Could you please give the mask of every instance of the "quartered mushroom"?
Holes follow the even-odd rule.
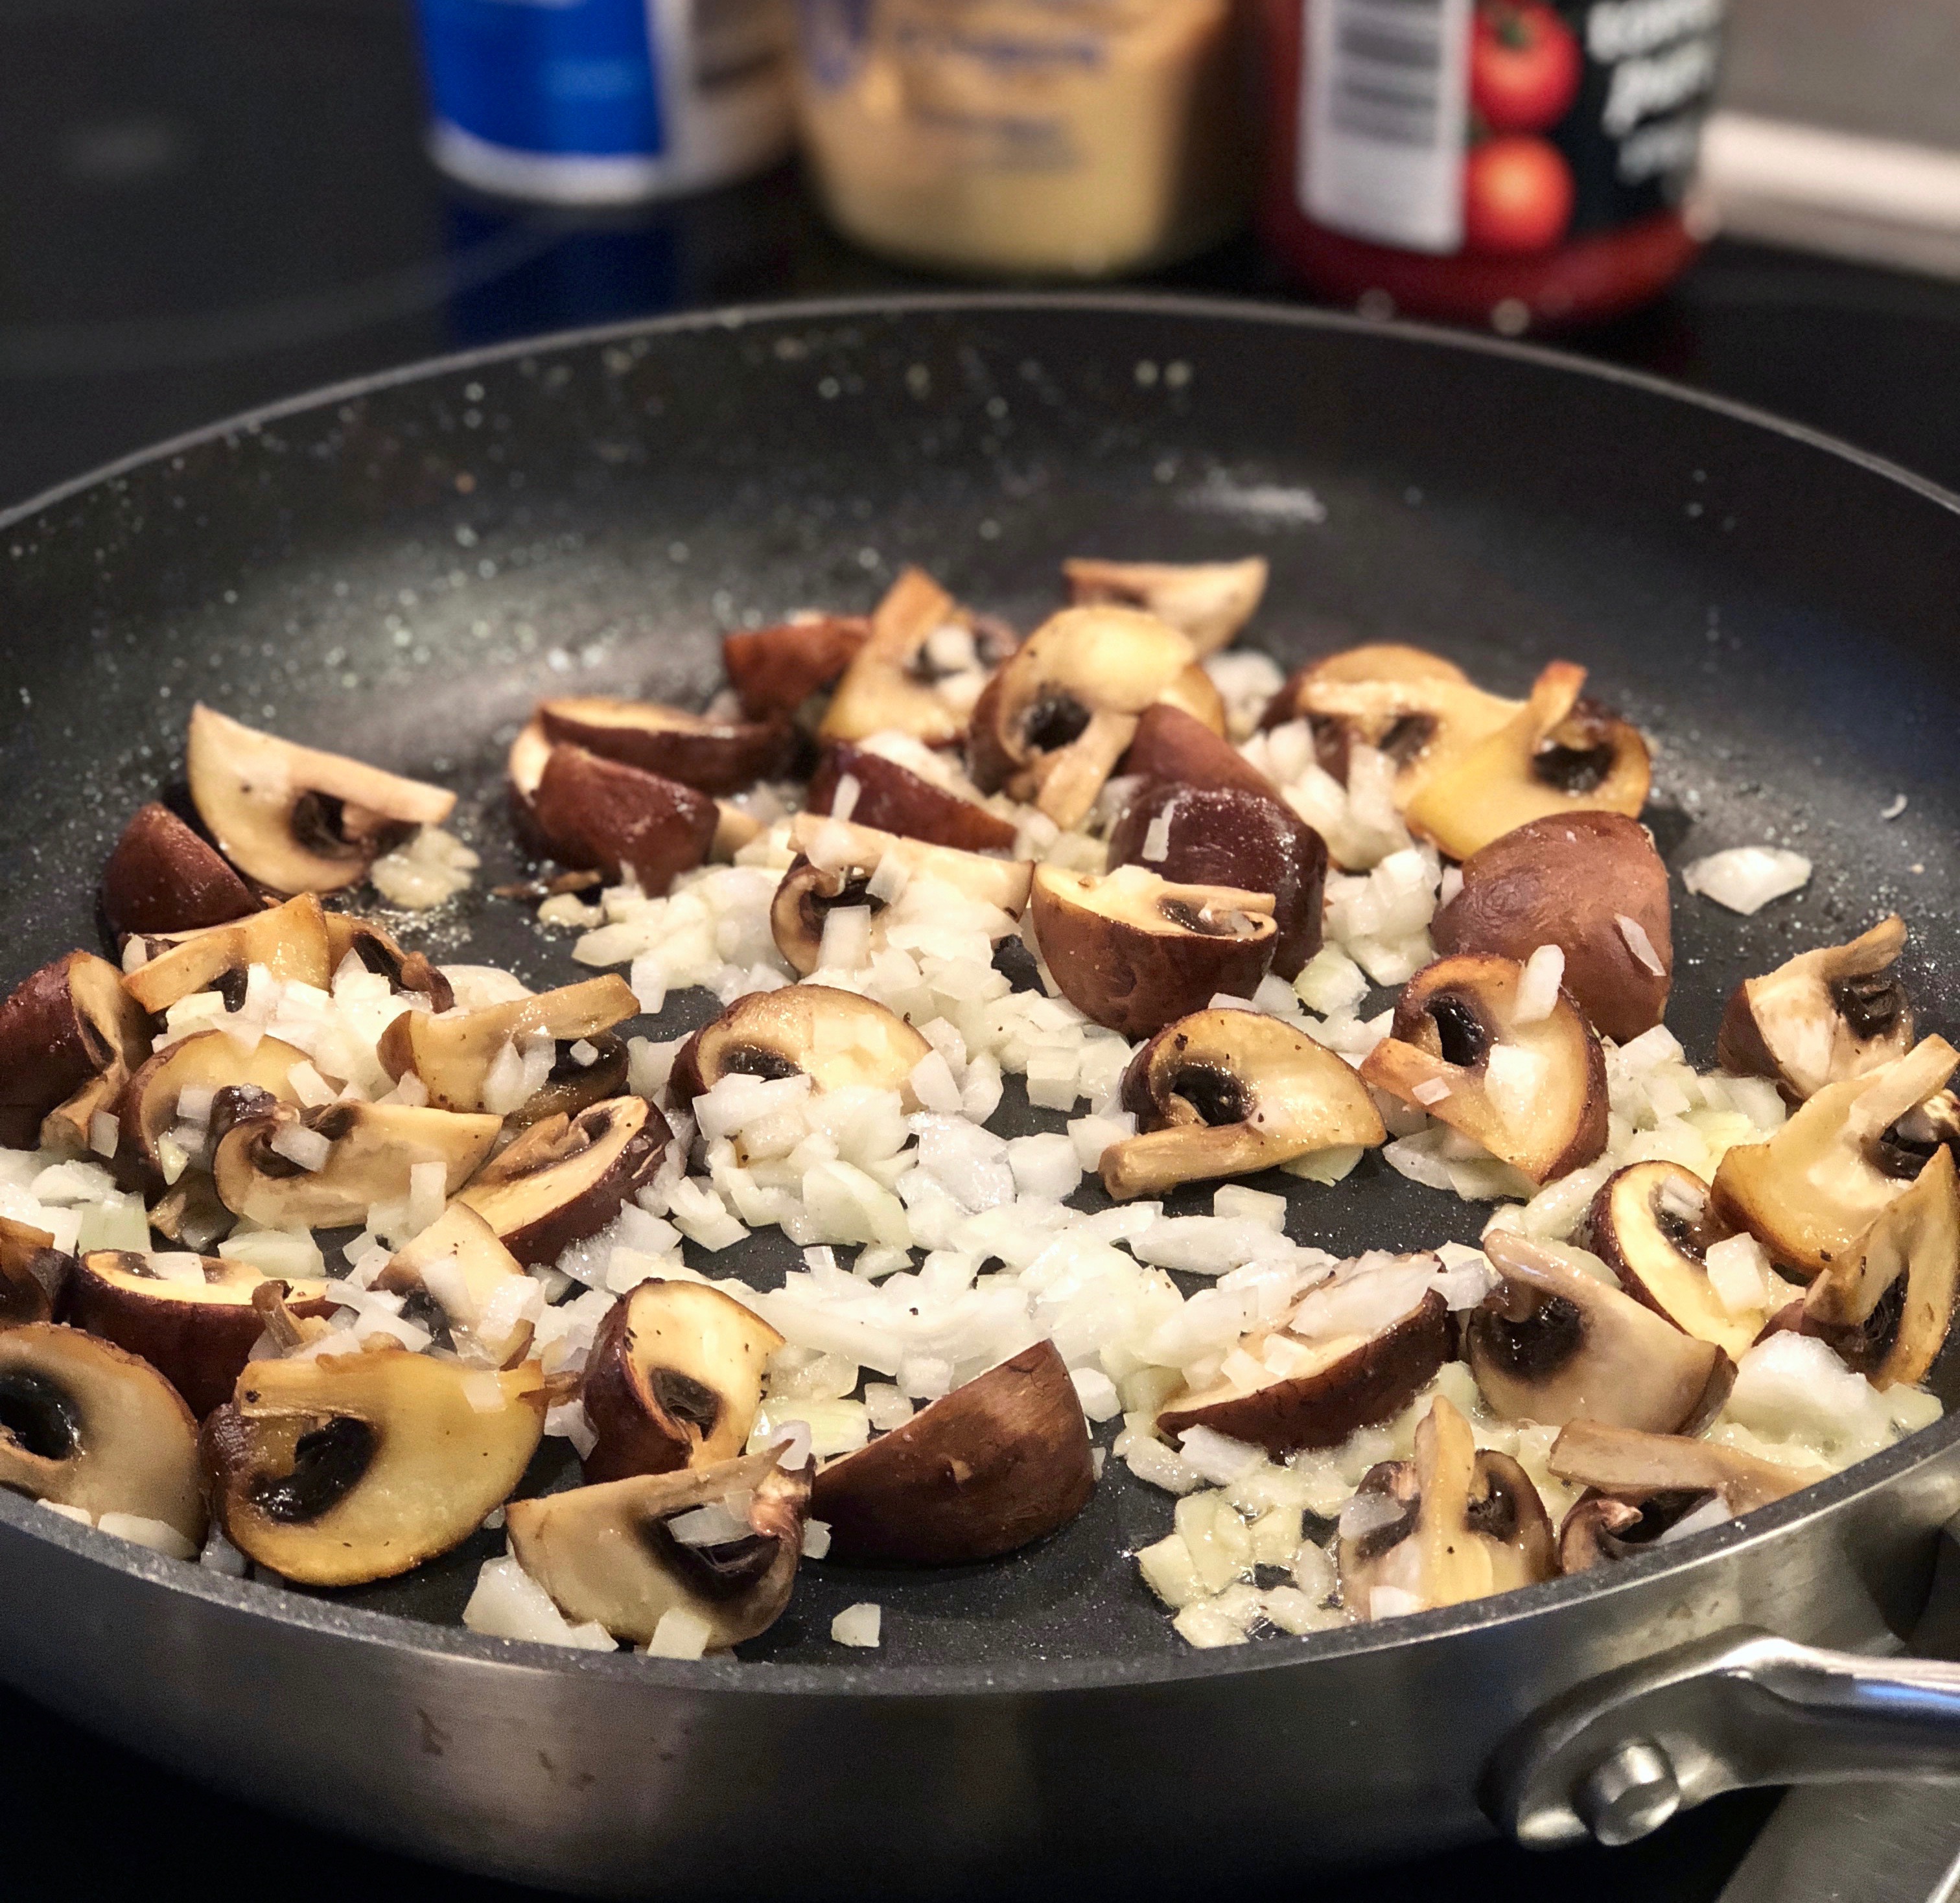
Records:
[[[807,704],[832,687],[843,675],[870,637],[870,623],[867,617],[812,613],[769,628],[730,632],[723,639],[724,668],[745,712],[752,721],[788,719],[805,714]]]
[[[372,861],[410,828],[442,824],[454,807],[454,794],[345,758],[257,732],[201,704],[193,708],[189,729],[187,771],[192,802],[220,852],[244,874],[275,893],[331,893],[359,881]]]
[[[784,1339],[774,1327],[727,1294],[705,1284],[653,1279],[623,1295],[601,1323],[586,1365],[582,1392],[586,1415],[597,1440],[582,1463],[587,1481],[609,1481],[638,1474],[710,1467],[737,1457],[746,1445],[761,1403],[764,1368]]]
[[[376,1045],[377,1058],[393,1079],[414,1074],[428,1090],[429,1104],[447,1110],[473,1112],[491,1109],[524,1124],[550,1115],[574,1112],[622,1090],[627,1057],[621,1041],[607,1033],[641,1011],[636,996],[622,977],[609,974],[552,990],[460,1013],[403,1012],[387,1026]],[[524,1068],[520,1048],[533,1039],[547,1039],[555,1046],[548,1082],[530,1096],[523,1095]],[[581,1042],[595,1054],[582,1065],[571,1052]]]
[[[1636,818],[1645,803],[1650,781],[1650,763],[1645,742],[1632,725],[1580,699],[1586,670],[1566,662],[1553,662],[1542,672],[1522,710],[1449,763],[1429,775],[1405,808],[1408,823],[1454,858],[1464,860],[1515,828],[1552,815],[1581,810],[1608,810]]]
[[[555,859],[570,867],[598,870],[615,883],[629,874],[648,895],[664,894],[678,875],[706,861],[721,825],[721,812],[714,799],[693,787],[569,744],[550,745],[527,799],[514,767],[512,784],[530,831]]]
[[[772,1451],[702,1468],[630,1477],[511,1503],[506,1511],[511,1548],[526,1573],[544,1588],[570,1621],[599,1623],[616,1638],[645,1644],[668,1612],[686,1611],[708,1627],[707,1648],[722,1650],[766,1631],[787,1605],[798,1568],[810,1497],[810,1466],[784,1472]]]
[[[473,1364],[512,1367],[530,1351],[535,1326],[528,1310],[539,1289],[482,1215],[465,1203],[450,1203],[438,1220],[396,1252],[376,1278],[376,1287],[431,1304],[447,1328],[456,1350]]]
[[[1936,1150],[1944,1146],[1960,1158],[1960,1093],[1949,1086],[1913,1108],[1888,1128],[1879,1141],[1878,1152],[1882,1166],[1895,1176],[1914,1178]]]
[[[289,1579],[311,1586],[339,1587],[395,1576],[460,1543],[515,1489],[539,1443],[549,1392],[534,1363],[500,1373],[409,1352],[393,1344],[370,1344],[362,1353],[251,1362],[239,1378],[234,1399],[208,1418],[200,1445],[215,1514],[230,1542],[253,1561]]]
[[[1895,914],[1847,944],[1822,947],[1795,956],[1764,977],[1745,980],[1732,996],[1721,1025],[1717,1053],[1722,1068],[1732,1074],[1769,1077],[1792,1105],[1800,1104],[1826,1086],[1862,1077],[1898,1060],[1911,1049],[1914,1030],[1913,1011],[1895,968],[1908,938],[1903,921]]]
[[[243,1005],[250,967],[262,966],[272,978],[327,988],[336,965],[323,908],[317,895],[307,891],[278,906],[259,909],[233,921],[184,934],[145,937],[145,960],[121,981],[130,997],[149,1013],[160,1014],[183,998],[200,991],[217,991],[230,1011]]]
[[[909,1093],[911,1074],[932,1048],[917,1030],[883,1005],[854,993],[807,982],[741,997],[687,1042],[676,1057],[670,1077],[671,1090],[684,1103],[705,1093],[724,1077],[737,1075],[775,1080],[807,1074],[818,1090],[858,1086]]]
[[[81,1256],[69,1280],[63,1319],[142,1357],[164,1376],[199,1419],[228,1401],[266,1326],[253,1296],[268,1278],[247,1262],[185,1252],[176,1255],[103,1250]],[[324,1296],[323,1281],[282,1284],[287,1312],[299,1318],[326,1316],[335,1305]]]
[[[323,914],[331,964],[336,975],[350,956],[368,972],[385,978],[393,989],[427,995],[431,1010],[439,1014],[451,1009],[455,1000],[450,979],[422,953],[406,951],[390,934],[371,921],[336,911]]]
[[[1560,1569],[1568,1574],[1628,1559],[1718,1496],[1727,1515],[1739,1516],[1786,1497],[1822,1476],[1821,1470],[1801,1471],[1772,1462],[1718,1443],[1686,1437],[1650,1434],[1589,1421],[1574,1421],[1563,1429],[1547,1460],[1551,1472],[1588,1491],[1568,1513],[1559,1531]]]
[[[1163,779],[1147,781],[1128,799],[1108,838],[1109,864],[1140,866],[1176,884],[1230,887],[1272,894],[1277,931],[1271,969],[1275,975],[1290,982],[1322,947],[1328,851],[1323,839],[1273,794],[1232,788],[1205,789]]]
[[[1361,1067],[1363,1081],[1446,1123],[1537,1183],[1546,1182],[1595,1160],[1606,1147],[1608,1104],[1604,1056],[1597,1038],[1569,997],[1561,992],[1545,1017],[1526,1020],[1518,997],[1524,968],[1513,959],[1485,954],[1445,957],[1414,975],[1398,1000],[1389,1036],[1375,1046]]]
[[[1150,1036],[1170,1022],[1204,1007],[1215,994],[1251,996],[1271,963],[1278,936],[1272,895],[1221,886],[1174,884],[1140,867],[1124,867],[1098,877],[1043,864],[1032,875],[1030,906],[1034,932],[1043,958],[1061,993],[1093,1020],[1130,1038]]]
[[[1612,812],[1577,812],[1536,819],[1500,836],[1464,861],[1461,890],[1436,914],[1430,931],[1440,953],[1493,954],[1523,962],[1542,946],[1557,946],[1564,955],[1564,987],[1599,1034],[1623,1044],[1661,1022],[1670,991],[1673,966],[1668,874],[1647,832],[1635,820]]]
[[[222,1029],[190,1034],[168,1045],[142,1064],[129,1078],[116,1106],[121,1131],[116,1160],[119,1174],[152,1191],[173,1184],[182,1176],[189,1157],[174,1134],[180,1125],[206,1121],[186,1116],[180,1109],[187,1092],[211,1105],[204,1135],[212,1141],[242,1112],[265,1109],[270,1103],[297,1103],[290,1076],[295,1068],[310,1062],[307,1052],[276,1039],[262,1036],[248,1049]]]
[[[220,924],[255,911],[259,902],[233,867],[184,820],[160,803],[151,802],[138,809],[122,834],[103,868],[100,889],[103,915],[112,931],[118,934],[179,933]]]
[[[833,912],[862,908],[872,914],[875,947],[877,917],[914,878],[932,880],[998,912],[997,936],[1008,936],[1028,904],[1032,867],[1027,863],[992,858],[806,813],[796,816],[791,835],[798,855],[785,873],[771,909],[772,934],[786,961],[803,976],[819,969],[826,925]]]
[[[123,991],[121,972],[106,959],[78,950],[43,966],[21,982],[0,1004],[0,1147],[32,1150],[42,1142],[43,1123],[59,1113],[59,1130],[49,1133],[69,1139],[62,1147],[86,1148],[92,1115],[113,1107],[130,1075],[148,1055],[150,1033],[144,1012]]]
[[[972,632],[974,622],[931,578],[915,568],[901,573],[871,616],[869,635],[838,681],[818,727],[818,737],[825,743],[861,740],[885,731],[906,734],[930,746],[952,746],[963,737],[970,706],[949,695],[940,683],[941,671],[972,676],[974,667],[940,670],[932,661],[932,643],[943,628]],[[970,640],[963,642],[967,657],[978,663],[978,652]]]
[[[55,1247],[52,1233],[10,1218],[0,1217],[0,1329],[49,1320],[65,1298],[66,1285],[74,1268],[74,1258]]]
[[[364,1224],[374,1206],[407,1201],[413,1166],[442,1164],[445,1195],[452,1195],[477,1172],[501,1131],[496,1115],[466,1115],[430,1107],[346,1101],[309,1108],[275,1102],[240,1116],[215,1144],[211,1169],[219,1197],[233,1213],[268,1227],[288,1230]]]
[[[1116,1199],[1158,1194],[1178,1184],[1245,1174],[1332,1148],[1377,1146],[1386,1140],[1385,1126],[1366,1087],[1344,1059],[1266,1013],[1208,1008],[1176,1020],[1153,1036],[1132,1058],[1123,1076],[1121,1104],[1138,1119],[1138,1134],[1109,1145],[1099,1164],[1106,1189]]]
[[[1251,619],[1265,595],[1270,568],[1265,558],[1254,557],[1233,562],[1209,563],[1120,562],[1081,557],[1065,561],[1063,568],[1071,601],[1077,605],[1118,604],[1143,609],[1187,635],[1201,657],[1227,646]]]
[[[1452,1605],[1543,1581],[1556,1571],[1552,1530],[1542,1502],[1525,1470],[1510,1456],[1476,1448],[1469,1424],[1440,1395],[1415,1430],[1413,1459],[1378,1464],[1363,1478],[1343,1523],[1370,1516],[1354,1503],[1380,1503],[1373,1526],[1340,1539],[1338,1559],[1344,1602],[1358,1616],[1371,1618]]]
[[[830,1556],[839,1561],[935,1565],[974,1562],[1013,1551],[1055,1532],[1077,1516],[1093,1491],[1095,1479],[1087,1424],[1066,1365],[1052,1342],[1043,1341],[951,1391],[864,1447],[826,1465],[816,1475],[810,1511],[831,1528]]]
[[[1584,1226],[1585,1244],[1613,1270],[1626,1292],[1692,1336],[1714,1345],[1737,1360],[1757,1339],[1770,1311],[1773,1291],[1765,1281],[1759,1294],[1733,1307],[1723,1300],[1710,1275],[1707,1252],[1737,1234],[1716,1217],[1708,1184],[1679,1163],[1656,1160],[1630,1166],[1616,1173],[1596,1194]]]
[[[1556,1425],[1580,1418],[1663,1434],[1692,1431],[1719,1410],[1734,1380],[1735,1365],[1720,1348],[1686,1333],[1617,1287],[1517,1233],[1493,1229],[1484,1238],[1484,1253],[1500,1279],[1465,1325],[1465,1356],[1484,1397],[1494,1410],[1507,1418]]]
[[[1148,708],[1138,717],[1134,736],[1118,763],[1118,775],[1141,781],[1165,781],[1201,790],[1232,788],[1270,797],[1277,796],[1276,786],[1216,730],[1180,708],[1162,701]]]
[[[1873,1072],[1824,1087],[1792,1113],[1788,1121],[1762,1143],[1733,1147],[1721,1158],[1713,1185],[1715,1207],[1724,1220],[1754,1234],[1778,1266],[1808,1281],[1846,1258],[1880,1213],[1904,1192],[1908,1181],[1889,1169],[1897,1152],[1886,1146],[1892,1128],[1939,1090],[1960,1063],[1960,1052],[1937,1036],[1923,1039],[1907,1055]]]
[[[786,721],[727,721],[656,704],[598,696],[550,699],[539,704],[536,717],[552,745],[567,744],[712,795],[735,793],[787,771],[794,742]]]
[[[833,812],[840,784],[848,777],[858,788],[849,817],[861,826],[968,852],[1005,852],[1013,848],[1017,827],[960,791],[937,782],[873,746],[839,741],[826,747],[805,793],[805,811],[822,816]]]
[[[174,1388],[148,1363],[76,1327],[35,1322],[0,1332],[0,1486],[40,1500],[80,1509],[94,1518],[110,1512],[162,1522],[195,1545],[202,1544],[207,1518],[199,1486],[196,1424]]]
[[[1454,1351],[1455,1332],[1444,1297],[1432,1288],[1422,1294],[1405,1313],[1369,1332],[1306,1341],[1279,1328],[1245,1341],[1242,1350],[1261,1372],[1239,1369],[1240,1380],[1226,1375],[1203,1390],[1185,1389],[1171,1398],[1158,1415],[1159,1431],[1172,1439],[1193,1427],[1203,1427],[1278,1455],[1338,1445],[1359,1428],[1389,1420],[1413,1402]]]
[[[1195,650],[1188,637],[1153,616],[1121,607],[1099,606],[1067,609],[1045,624],[1002,667],[973,712],[970,765],[980,787],[1029,800],[1064,829],[1080,823],[1136,734],[1138,717],[1154,702],[1172,698],[1195,662]]]
[[[553,1262],[572,1243],[584,1239],[616,1219],[622,1205],[653,1176],[673,1138],[664,1117],[644,1099],[627,1096],[593,1105],[572,1116],[557,1115],[533,1124],[476,1174],[457,1198],[483,1217],[509,1251],[526,1265]]]
[[[1842,1359],[1879,1389],[1914,1385],[1926,1379],[1952,1329],[1960,1269],[1960,1178],[1952,1150],[1942,1147],[1906,1190],[1883,1210],[1852,1252],[1833,1261],[1811,1284],[1803,1302],[1803,1327],[1823,1336]]]

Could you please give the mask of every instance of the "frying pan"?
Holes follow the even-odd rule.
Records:
[[[167,447],[16,511],[0,526],[0,637],[6,656],[0,920],[12,975],[97,934],[93,876],[126,814],[176,777],[191,702],[455,785],[485,868],[460,911],[420,935],[432,953],[562,979],[565,945],[488,889],[518,870],[498,791],[504,744],[542,692],[628,690],[697,704],[718,683],[719,630],[810,604],[863,607],[908,560],[1025,629],[1052,606],[1062,557],[1270,557],[1274,581],[1256,637],[1287,664],[1334,644],[1392,638],[1440,648],[1506,692],[1564,655],[1659,741],[1653,826],[1669,860],[1774,838],[1814,858],[1811,885],[1751,920],[1682,896],[1676,1029],[1707,1064],[1721,1002],[1738,979],[1898,908],[1914,933],[1909,974],[1928,1029],[1955,1025],[1960,501],[1866,456],[1739,408],[1526,348],[1304,313],[1179,301],[1013,297],[774,308],[587,334],[444,362],[303,399]],[[608,1895],[954,1892],[1042,1882],[1141,1894],[1440,1847],[1501,1825],[1529,1841],[1630,1838],[1718,1789],[1795,1777],[1960,1771],[1960,1673],[1894,1656],[1929,1594],[1943,1526],[1960,1507],[1960,1416],[1781,1504],[1603,1572],[1379,1625],[1199,1653],[1175,1637],[1126,1555],[1168,1529],[1170,1503],[1112,1464],[1083,1518],[1042,1547],[989,1565],[915,1575],[812,1566],[781,1625],[736,1659],[686,1663],[571,1653],[477,1637],[455,1622],[492,1535],[399,1582],[330,1596],[279,1590],[170,1563],[0,1494],[0,1674],[35,1698],[224,1790],[386,1845],[499,1876]],[[1370,1163],[1333,1189],[1284,1179],[1293,1234],[1344,1252],[1473,1239],[1484,1214]],[[835,1612],[867,1599],[886,1609],[882,1649],[848,1651],[827,1637]],[[765,1234],[739,1265],[766,1279],[790,1252]],[[697,994],[663,1020],[669,1033],[712,1008]],[[1014,1128],[1056,1127],[1013,1098]]]

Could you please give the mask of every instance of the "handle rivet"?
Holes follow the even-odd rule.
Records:
[[[1666,1752],[1650,1739],[1640,1739],[1623,1745],[1589,1773],[1574,1794],[1573,1807],[1594,1839],[1603,1845],[1618,1847],[1646,1837],[1668,1822],[1681,1806],[1682,1795],[1672,1762]]]

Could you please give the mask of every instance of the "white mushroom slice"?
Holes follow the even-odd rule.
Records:
[[[145,941],[150,954],[144,964],[122,979],[125,990],[147,1011],[161,1014],[187,995],[208,990],[218,990],[229,1010],[242,1007],[250,968],[262,966],[273,979],[298,981],[323,989],[329,985],[336,961],[331,954],[324,913],[317,896],[309,891],[286,902],[219,926]]]
[[[482,1216],[463,1202],[451,1202],[437,1220],[395,1252],[377,1278],[377,1286],[404,1295],[420,1293],[439,1310],[458,1348],[502,1367],[513,1365],[528,1351],[533,1338],[534,1322],[523,1313],[523,1300],[536,1286]]]
[[[1264,595],[1269,578],[1269,565],[1264,558],[1254,557],[1234,562],[1209,563],[1120,562],[1084,558],[1069,559],[1062,565],[1073,603],[1080,605],[1115,603],[1141,609],[1187,635],[1200,657],[1226,647],[1252,618]]]

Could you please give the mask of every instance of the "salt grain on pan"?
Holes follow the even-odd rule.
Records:
[[[1700,858],[1684,868],[1682,877],[1685,888],[1742,915],[1751,915],[1774,899],[1797,890],[1808,882],[1812,872],[1809,859],[1785,848],[1748,845],[1732,848]]]

